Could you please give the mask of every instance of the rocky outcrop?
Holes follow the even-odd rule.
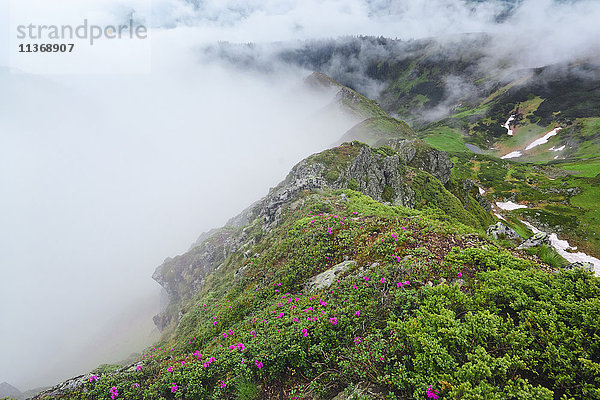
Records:
[[[437,150],[419,139],[411,139],[409,140],[394,140],[390,142],[390,147],[397,151],[400,157],[409,165],[427,172],[436,177],[444,185],[448,182],[451,176],[451,170],[454,165],[450,160],[447,153],[442,151]]]
[[[520,239],[520,235],[511,228],[499,222],[495,224],[490,226],[487,230],[487,235],[494,238],[494,239],[505,238],[513,240],[517,240]]]
[[[204,285],[206,277],[221,266],[229,255],[247,246],[252,242],[244,229],[226,226],[212,231],[210,235],[206,235],[203,241],[184,254],[173,258],[167,258],[155,271],[152,278],[164,288],[169,298],[169,302],[173,304],[185,299],[189,299],[199,292]],[[153,317],[154,324],[162,331],[171,323],[176,315],[168,312],[164,312]],[[180,314],[177,319],[181,318]]]
[[[464,193],[464,199],[463,203],[468,205],[468,199],[469,195],[473,196],[478,203],[485,211],[490,212],[492,211],[491,203],[487,200],[485,196],[481,194],[480,190],[480,186],[476,184],[473,180],[469,179],[462,180],[462,186]]]
[[[450,178],[452,164],[445,153],[433,149],[423,142],[417,140],[393,141],[388,148],[375,149],[358,142],[346,143],[334,149],[309,157],[296,165],[281,184],[271,190],[266,197],[255,203],[229,222],[225,227],[203,234],[187,253],[173,258],[169,258],[155,270],[153,277],[166,291],[172,304],[191,298],[201,290],[207,276],[219,268],[229,256],[237,252],[247,258],[251,255],[247,252],[254,241],[249,233],[250,228],[268,232],[277,226],[286,207],[291,206],[302,192],[328,188],[335,189],[351,189],[359,191],[378,201],[398,206],[415,208],[415,193],[411,186],[415,171],[406,166],[411,166],[430,173],[442,182],[447,182]],[[162,330],[181,317],[175,310],[168,310],[154,317],[155,324]],[[237,280],[242,276],[243,271],[238,271]]]
[[[335,188],[352,188],[365,194],[380,202],[386,202],[390,204],[414,208],[414,192],[404,182],[403,171],[404,173],[404,166],[398,154],[386,156],[375,152],[370,148],[364,145],[361,149],[357,157],[352,160],[346,170],[342,172],[336,182],[331,185]]]
[[[216,266],[223,262],[229,253],[237,248],[238,243],[235,237],[235,230],[231,229],[223,228],[217,231],[200,245],[195,247],[188,252],[180,256],[173,258],[167,258],[162,265],[157,268],[152,276],[167,292],[171,301],[178,301],[189,296],[190,292],[197,293],[204,283],[204,277],[209,273],[213,271]]]
[[[81,375],[63,382],[42,392],[31,398],[33,400],[58,397],[65,394],[77,389],[84,387],[86,382],[89,382],[89,375]]]
[[[572,263],[563,268],[568,270],[577,269],[581,269],[589,272],[593,272],[595,271],[594,266],[592,263],[579,261],[579,262]]]
[[[529,238],[519,246],[518,245],[517,249],[526,249],[543,245],[547,245],[550,243],[549,236],[546,232],[540,232],[535,234]]]

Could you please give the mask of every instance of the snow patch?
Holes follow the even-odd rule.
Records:
[[[512,114],[514,115],[511,115],[502,127],[505,127],[503,128],[507,129],[507,133],[509,136],[513,136],[514,131],[510,128],[510,123],[515,120],[516,115]]]
[[[551,246],[565,259],[570,263],[583,262],[591,263],[594,268],[595,275],[600,277],[600,259],[591,256],[582,252],[571,252],[577,249],[577,247],[572,247],[566,240],[562,240],[558,238],[557,234],[551,233],[549,238]],[[535,234],[542,232],[527,221],[520,221],[525,225]]]
[[[563,145],[563,146],[556,148],[554,146],[549,149],[551,151],[558,152],[564,150],[566,147],[566,145]]]
[[[514,158],[522,156],[522,153],[519,151],[514,151],[501,157],[501,159],[507,159]]]
[[[484,195],[486,192],[483,188],[479,187],[478,187],[480,195]]]
[[[496,205],[503,210],[509,211],[514,210],[526,208],[528,208],[528,207],[523,205],[517,204],[511,201],[507,201],[509,202],[497,202]]]
[[[494,215],[498,218],[502,220],[505,220],[505,218],[501,215],[498,213],[494,213]]]
[[[520,222],[521,222],[529,228],[534,234],[541,233],[541,231],[531,224],[529,222],[520,220]]]
[[[525,149],[526,150],[530,150],[537,146],[542,145],[548,142],[550,138],[558,134],[558,132],[562,129],[561,127],[557,127],[542,137],[534,141],[528,145]]]

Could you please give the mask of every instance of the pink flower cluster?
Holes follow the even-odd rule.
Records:
[[[212,363],[216,361],[217,360],[213,357],[210,357],[203,365],[204,368],[208,368],[208,366]]]
[[[439,399],[439,390],[437,389],[433,390],[431,386],[429,386],[426,392],[428,398],[435,399]]]

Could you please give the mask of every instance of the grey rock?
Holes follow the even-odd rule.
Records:
[[[200,244],[194,247],[185,254],[172,258],[167,258],[155,271],[152,278],[164,288],[171,304],[192,297],[199,292],[204,285],[206,277],[220,267],[229,255],[237,251],[247,243],[247,235],[243,230],[230,227],[225,227],[211,231],[214,232]],[[168,315],[163,312],[153,318],[154,323],[161,331],[179,316],[173,315]]]
[[[84,386],[86,382],[89,382],[90,375],[82,375],[70,379],[59,384],[36,395],[31,399],[37,399],[57,397],[65,394],[72,391],[80,388]]]
[[[479,193],[475,193],[475,198],[481,207],[488,212],[491,212],[492,208],[491,204],[487,199],[487,198]]]
[[[361,148],[359,154],[341,174],[337,181],[332,186],[336,189],[340,189],[347,188],[349,182],[354,181],[357,185],[356,190],[365,194],[380,202],[389,202],[393,205],[396,205],[414,208],[414,192],[404,184],[401,171],[401,161],[399,155],[384,156],[376,153],[370,148],[365,146]],[[391,189],[391,197],[383,199],[386,189]]]
[[[549,244],[549,235],[544,232],[540,232],[535,234],[522,243],[521,245],[516,248],[519,249],[525,249],[529,248],[536,247],[546,244],[546,245]]]
[[[238,281],[245,276],[246,268],[247,270],[248,265],[244,265],[244,266],[237,270],[234,274],[234,282],[236,282]]]
[[[565,269],[569,270],[576,269],[582,269],[589,272],[594,272],[594,266],[592,263],[579,261],[579,262],[572,263],[566,266]]]
[[[335,397],[331,400],[352,400],[359,399],[363,400],[384,398],[382,389],[368,384],[364,382],[359,382],[351,391],[349,387],[342,391]]]
[[[491,203],[484,196],[480,194],[479,190],[479,186],[473,181],[469,179],[464,179],[462,183],[464,194],[464,198],[463,202],[465,205],[468,204],[468,199],[469,195],[472,195],[482,208],[487,211],[490,212],[492,209]]]
[[[320,274],[315,276],[308,281],[305,286],[309,291],[315,291],[327,288],[331,286],[334,282],[338,275],[342,274],[348,270],[354,265],[356,265],[356,261],[345,261]]]
[[[427,172],[439,179],[441,183],[445,185],[449,180],[451,176],[451,170],[454,165],[451,161],[447,153],[433,148],[418,139],[410,139],[408,140],[394,140],[390,142],[390,147],[397,151],[402,159],[409,165]]]
[[[513,240],[517,240],[521,238],[516,231],[500,222],[498,222],[495,224],[490,226],[487,230],[487,235],[496,239],[503,238],[507,238]]]

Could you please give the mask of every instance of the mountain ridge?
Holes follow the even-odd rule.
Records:
[[[592,338],[598,333],[600,282],[581,265],[568,265],[542,240],[529,249],[516,248],[532,232],[514,219],[502,222],[516,229],[512,240],[500,233],[494,240],[486,236],[487,227],[497,222],[490,212],[498,200],[493,189],[511,190],[502,174],[533,174],[532,168],[493,157],[440,151],[419,138],[406,124],[375,110],[376,102],[317,73],[311,81],[340,88],[334,104],[363,119],[343,139],[361,138],[367,142],[351,141],[310,156],[298,163],[282,182],[224,226],[202,235],[186,254],[167,259],[152,275],[168,292],[171,305],[154,320],[163,331],[163,340],[133,363],[74,378],[34,398],[89,399],[107,397],[116,390],[121,397],[174,398],[294,398],[345,399],[360,394],[370,398],[416,398],[433,395],[460,399],[484,394],[493,398],[548,399],[563,395],[578,398],[600,396],[595,381],[598,349]],[[580,356],[580,348],[590,348],[590,355]],[[547,324],[557,328],[549,335]],[[490,372],[476,372],[486,365]],[[560,360],[552,351],[560,348]],[[486,175],[493,186],[484,185]]]

